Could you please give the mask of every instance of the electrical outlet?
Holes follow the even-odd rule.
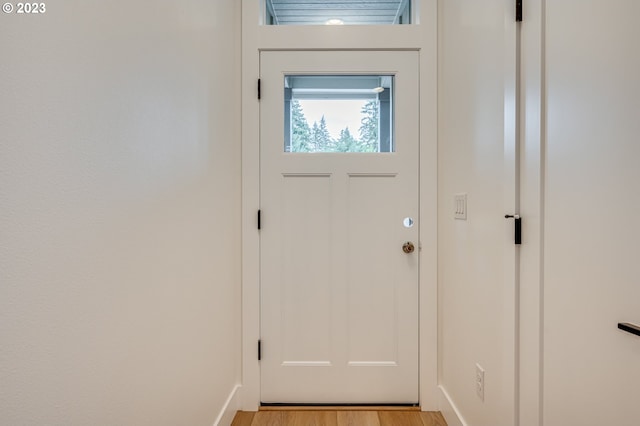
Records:
[[[485,377],[485,371],[480,365],[476,363],[476,367],[475,382],[476,393],[480,400],[484,402]]]
[[[467,193],[459,193],[454,195],[454,218],[460,220],[467,220]]]

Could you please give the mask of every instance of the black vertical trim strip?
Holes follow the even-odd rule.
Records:
[[[260,362],[262,354],[261,345],[261,340],[259,340],[258,343],[258,359]]]
[[[257,219],[257,224],[258,230],[261,230],[261,210],[258,210]]]
[[[261,79],[258,79],[257,92],[258,96],[258,100],[262,99],[261,98]]]

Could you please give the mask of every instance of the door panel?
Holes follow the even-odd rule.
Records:
[[[331,313],[331,291],[328,285],[331,281],[331,271],[326,266],[331,264],[332,233],[327,231],[330,227],[332,190],[330,175],[284,175],[282,185],[282,229],[295,229],[296,232],[283,232],[281,289],[282,295],[282,322],[283,364],[306,362],[314,362],[327,363],[330,358],[331,328],[327,315]],[[315,226],[304,226],[312,222]],[[310,275],[308,271],[317,271]]]
[[[418,399],[418,252],[404,253],[401,246],[409,240],[418,248],[418,223],[408,228],[402,223],[407,216],[418,222],[418,52],[262,52],[261,57],[262,98],[261,103],[261,335],[263,351],[261,365],[261,400],[266,403],[415,403]],[[385,115],[392,106],[395,119],[377,127],[393,126],[393,152],[287,152],[286,146],[301,147],[300,141],[284,133],[284,124],[290,117],[289,104],[299,96],[314,96],[312,86],[297,92],[289,87],[292,75],[317,75],[392,76],[394,83],[383,96],[361,89],[349,93],[332,87],[341,98],[357,96],[375,97]]]
[[[407,265],[407,261],[416,259],[401,252],[398,241],[401,241],[404,233],[402,203],[403,194],[398,191],[398,184],[394,175],[375,175],[365,176],[349,176],[349,226],[347,231],[348,239],[348,282],[349,356],[348,361],[350,365],[397,365],[401,330],[399,322],[403,288],[414,279],[415,265]],[[385,200],[385,205],[381,206],[381,200]]]

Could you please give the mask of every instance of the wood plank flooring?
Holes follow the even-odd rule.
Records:
[[[274,410],[252,412],[238,412],[235,417],[232,426],[448,426],[439,412],[402,411],[397,410],[361,411],[348,410],[344,411],[332,410],[325,410],[319,411],[311,409],[290,409],[278,411]]]

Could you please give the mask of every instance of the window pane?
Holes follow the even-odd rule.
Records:
[[[322,1],[314,0],[266,0],[266,15],[265,24],[270,25],[378,25],[411,24],[411,0],[326,0]]]
[[[284,106],[284,116],[285,152],[304,153],[347,152],[394,152],[393,131],[393,76],[370,75],[352,76],[338,75],[308,76],[290,75],[285,77]]]

